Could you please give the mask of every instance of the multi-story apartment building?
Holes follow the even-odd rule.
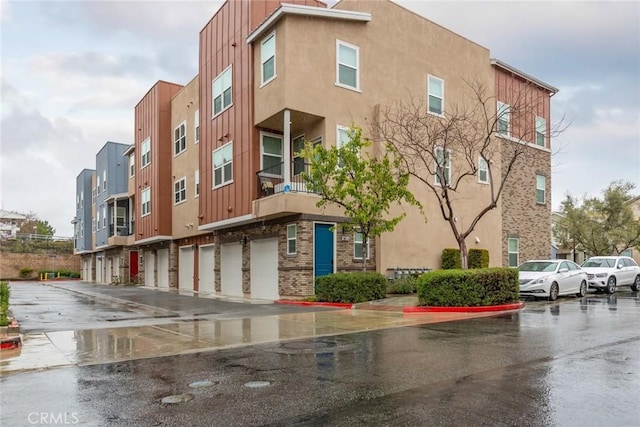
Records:
[[[91,280],[92,262],[91,255],[94,249],[93,240],[93,228],[94,226],[92,212],[93,199],[89,199],[95,190],[95,179],[96,171],[92,169],[83,169],[76,179],[76,214],[72,222],[74,226],[74,253],[78,255],[82,255],[81,270],[81,276],[82,280]]]
[[[306,141],[329,147],[342,142],[351,123],[362,126],[366,135],[375,141],[377,136],[367,127],[383,108],[413,98],[428,104],[432,113],[446,119],[449,106],[465,102],[466,81],[475,80],[488,89],[501,116],[499,137],[495,139],[494,175],[500,176],[501,155],[507,155],[516,144],[528,150],[516,163],[497,207],[482,218],[466,244],[490,250],[491,265],[513,265],[525,259],[550,256],[550,97],[558,90],[490,56],[490,51],[390,1],[341,0],[332,9],[315,0],[286,2],[237,0],[225,2],[200,33],[199,73],[186,87],[161,81],[154,85],[135,108],[135,144],[128,149],[129,184],[127,197],[135,208],[135,233],[127,242],[140,253],[139,266],[146,286],[170,287],[229,296],[274,299],[312,295],[314,278],[324,274],[361,269],[363,257],[369,269],[384,273],[393,268],[439,267],[442,249],[458,246],[448,226],[442,219],[437,200],[414,179],[409,188],[424,206],[427,222],[417,208],[402,206],[407,215],[393,232],[384,234],[363,247],[360,233],[346,233],[341,225],[348,220],[338,207],[316,208],[319,196],[308,191],[299,174],[308,167],[296,154]],[[479,209],[486,206],[491,187],[479,164],[478,179],[468,179],[456,194],[457,222],[468,225]],[[522,96],[535,100],[526,114],[515,114],[513,107]],[[452,177],[465,159],[449,157],[446,166]]]

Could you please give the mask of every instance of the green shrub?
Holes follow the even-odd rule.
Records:
[[[486,249],[469,249],[468,254],[468,269],[486,268],[490,267],[489,266],[489,251]]]
[[[392,294],[411,294],[416,293],[416,283],[417,277],[412,275],[407,276],[396,279],[392,279],[388,281],[387,289],[387,293]]]
[[[417,289],[419,305],[438,306],[480,306],[497,305],[517,302],[519,297],[519,291],[518,270],[513,268],[491,268],[487,269],[461,270],[441,270],[428,273],[420,277],[417,282]]]
[[[355,272],[353,273],[340,273],[323,276],[316,278],[315,285],[315,294],[318,301],[356,303],[384,298],[386,291],[387,280],[384,275],[376,272]]]
[[[10,291],[9,286],[7,282],[0,282],[0,326],[6,326],[9,324],[8,319],[8,312]]]
[[[28,278],[33,274],[34,270],[33,268],[28,267],[24,267],[19,270],[19,276],[24,279]]]
[[[460,269],[461,265],[460,250],[453,248],[445,248],[442,253],[441,260],[441,267],[443,270],[452,269]]]

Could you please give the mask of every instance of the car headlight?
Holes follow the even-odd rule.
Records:
[[[600,278],[607,277],[608,275],[608,273],[598,273],[594,276]]]
[[[547,281],[547,277],[542,277],[544,278],[540,278],[533,281],[532,284],[541,284],[546,282]]]

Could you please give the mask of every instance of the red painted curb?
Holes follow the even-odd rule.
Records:
[[[490,306],[459,307],[431,306],[420,306],[406,307],[403,309],[403,313],[414,313],[437,312],[485,312],[500,311],[515,310],[524,308],[524,302],[518,302],[518,303]]]
[[[278,304],[284,304],[295,305],[310,306],[333,307],[346,309],[350,309],[353,307],[353,303],[343,303],[321,302],[298,301],[292,300],[276,300],[275,303]]]
[[[18,335],[18,337],[14,337],[6,338],[0,340],[0,350],[9,350],[19,348],[21,345],[21,339]]]

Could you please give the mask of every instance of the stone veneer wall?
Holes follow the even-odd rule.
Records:
[[[144,256],[150,252],[154,252],[154,269],[153,273],[155,280],[155,286],[157,286],[158,268],[158,250],[169,249],[169,288],[177,288],[178,284],[178,246],[177,241],[168,242],[168,240],[156,243],[144,245],[138,247],[139,255],[144,261]],[[139,266],[138,281],[141,285],[145,283],[145,276],[149,273],[145,271],[145,263],[143,260]]]
[[[502,245],[503,251],[502,255],[503,265],[508,267],[508,255],[507,238],[519,238],[519,263],[532,259],[549,259],[551,251],[551,160],[549,151],[532,147],[528,147],[525,154],[519,158],[506,183],[502,197]],[[536,175],[542,175],[546,177],[546,199],[544,204],[537,204],[536,199]],[[509,153],[513,148],[514,141],[501,140],[501,153]]]
[[[244,227],[228,231],[217,232],[215,239],[215,288],[216,292],[221,292],[220,267],[220,243],[239,242],[246,236],[248,242],[256,239],[278,237],[279,283],[279,293],[281,298],[292,297],[300,298],[314,294],[313,267],[313,229],[314,219],[301,216],[280,219],[278,223],[268,222],[263,225]],[[353,258],[353,233],[343,233],[339,223],[335,231],[336,235],[337,271],[362,271],[362,261]],[[243,281],[243,291],[247,296],[251,293],[250,272],[250,244],[243,245],[242,265]],[[287,255],[287,224],[297,224],[297,240],[296,255]],[[367,263],[367,271],[376,271],[375,258],[375,240],[371,239],[370,246],[370,257]]]

